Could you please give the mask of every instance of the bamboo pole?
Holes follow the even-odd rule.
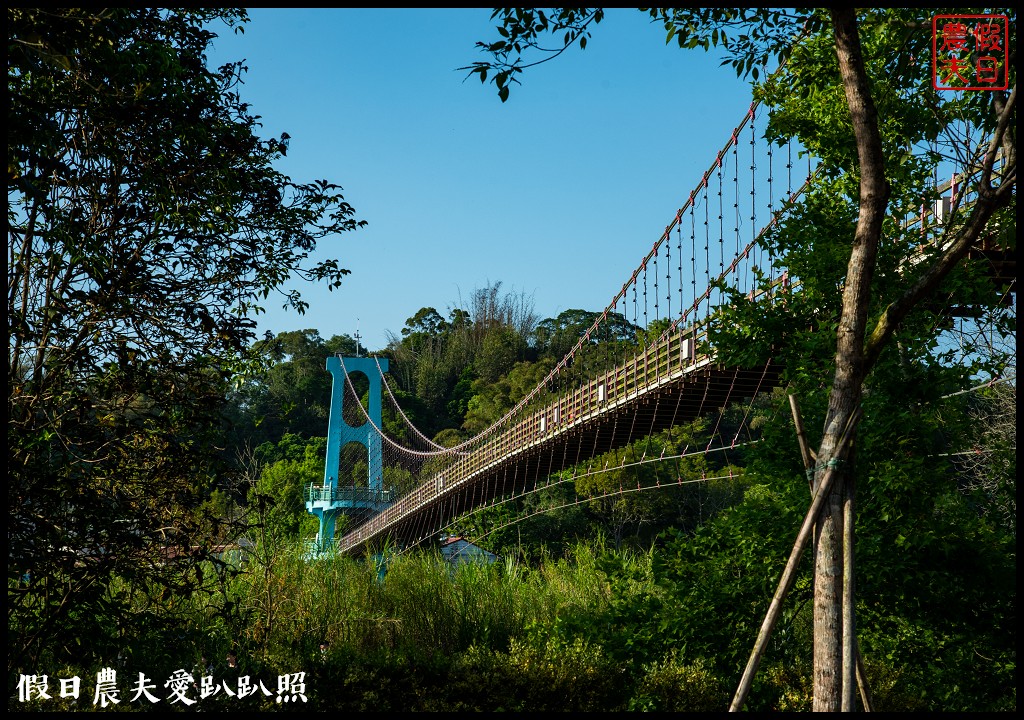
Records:
[[[807,442],[803,426],[800,412],[796,396],[792,394],[788,395],[796,430],[798,443],[805,470],[812,470],[815,457]],[[814,484],[813,476],[809,476],[809,483],[812,496],[814,491],[813,482]]]
[[[873,711],[873,704],[868,683],[862,655],[859,649],[859,644],[855,638],[854,640],[856,648],[856,677],[864,711],[869,712]]]
[[[842,599],[842,679],[841,712],[852,712],[855,708],[856,629],[855,623],[854,576],[854,479],[852,473],[848,473],[845,481],[843,504],[843,576]]]

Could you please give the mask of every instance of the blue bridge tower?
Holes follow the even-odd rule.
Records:
[[[388,360],[364,357],[342,358],[338,355],[327,359],[326,368],[333,377],[327,444],[325,475],[322,486],[312,484],[306,488],[306,510],[319,518],[319,527],[315,551],[319,553],[328,550],[333,546],[336,520],[339,515],[365,516],[378,513],[392,502],[391,491],[383,488],[382,438],[375,428],[382,428],[381,373],[388,371]],[[369,421],[355,427],[349,424],[344,417],[344,404],[351,393],[346,392],[346,373],[361,372],[370,380],[367,414]],[[357,486],[347,481],[339,485],[339,465],[342,447],[353,442],[366,446],[368,473],[366,486]]]

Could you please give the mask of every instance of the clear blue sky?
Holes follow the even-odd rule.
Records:
[[[532,296],[541,319],[571,308],[602,310],[662,233],[749,106],[751,90],[717,54],[665,45],[665,30],[637,10],[609,10],[584,51],[571,50],[550,63],[528,70],[507,103],[501,104],[493,87],[457,69],[483,57],[473,43],[496,38],[488,9],[252,9],[243,35],[220,27],[210,57],[211,64],[244,58],[249,68],[241,96],[263,120],[263,138],[291,134],[290,150],[277,168],[301,182],[323,178],[339,184],[367,227],[322,243],[317,255],[337,258],[351,273],[340,290],[298,285],[310,306],[305,316],[283,311],[271,296],[259,321],[259,333],[314,328],[325,338],[360,331],[365,346],[376,351],[421,307],[434,307],[444,315],[475,289],[501,280],[504,288]]]

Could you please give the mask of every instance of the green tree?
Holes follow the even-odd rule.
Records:
[[[315,533],[318,526],[315,518],[306,512],[304,490],[311,484],[321,485],[323,481],[326,452],[326,438],[306,440],[294,434],[286,434],[276,446],[265,444],[255,451],[266,463],[256,484],[249,492],[249,506],[265,506],[260,521],[263,525],[260,531],[266,542],[277,544],[293,541],[300,538],[300,528],[305,528]],[[366,466],[363,462],[362,477],[366,476]]]
[[[229,399],[235,411],[233,416],[239,443],[243,437],[258,445],[264,442],[277,442],[286,432],[297,433],[307,437],[325,434],[331,389],[331,376],[325,371],[326,345],[315,329],[280,333],[255,343],[254,350],[262,356],[267,366],[263,373],[251,373],[242,380]]]
[[[408,319],[401,331],[401,339],[391,336],[388,351],[397,366],[391,369],[400,380],[402,386],[408,392],[413,393],[430,408],[435,416],[443,414],[445,397],[452,381],[453,368],[449,367],[455,344],[452,328],[434,308],[425,306]],[[440,428],[438,424],[432,423],[424,430],[430,434]]]
[[[931,11],[719,9],[650,9],[651,18],[663,22],[669,38],[685,48],[721,46],[738,73],[754,75],[770,59],[787,61],[782,71],[766,84],[762,96],[776,109],[773,132],[793,134],[823,160],[823,175],[836,181],[831,198],[853,217],[837,230],[847,243],[840,264],[826,280],[842,290],[835,324],[831,383],[817,458],[816,486],[836,478],[817,523],[816,550],[814,709],[823,710],[853,709],[852,605],[843,603],[843,531],[853,525],[852,439],[856,434],[856,414],[872,371],[891,348],[894,335],[931,298],[985,236],[1004,233],[1015,194],[1015,66],[1009,67],[1011,91],[969,95],[963,100],[934,92],[929,65],[911,59],[929,57]],[[524,68],[555,56],[576,43],[585,48],[592,27],[604,19],[601,9],[495,9],[500,39],[477,45],[492,58],[467,67],[484,81],[491,77],[503,102]],[[954,216],[935,232],[934,247],[922,260],[909,264],[909,233],[901,233],[889,215],[904,216],[924,198],[935,196],[920,182],[932,172],[943,140],[954,140],[952,128],[956,120],[966,121],[979,136],[959,160],[972,169],[967,183],[974,202],[964,203],[965,189],[954,201]],[[887,250],[892,236],[904,251],[902,259]],[[542,53],[548,34],[555,34],[555,53]],[[1016,13],[1005,11],[1012,33]],[[912,149],[929,146],[929,153],[912,153]],[[902,283],[890,282],[902,269]],[[962,140],[946,147],[963,147]]]
[[[281,291],[284,303],[302,312],[306,306],[297,292],[280,290],[295,275],[337,287],[346,273],[333,259],[314,263],[309,257],[319,241],[360,227],[338,186],[324,180],[299,184],[272,167],[287,150],[289,138],[260,139],[257,118],[240,98],[241,62],[209,70],[206,55],[216,22],[239,31],[248,17],[243,9],[180,10],[129,8],[99,10],[10,8],[8,17],[8,505],[8,668],[39,667],[44,650],[66,658],[65,637],[96,639],[84,647],[109,661],[109,635],[125,630],[125,601],[108,593],[113,577],[124,577],[136,594],[174,587],[190,577],[183,567],[203,559],[204,532],[193,512],[217,473],[217,418],[226,391],[225,382],[247,356],[261,302]]]
[[[523,362],[517,363],[508,374],[490,385],[481,378],[473,382],[474,396],[469,400],[464,429],[474,433],[479,433],[498,420],[542,381],[554,364],[550,361],[539,361],[535,363]]]
[[[477,373],[484,382],[494,382],[509,372],[518,359],[522,357],[525,351],[525,339],[510,327],[504,326],[497,326],[489,330],[484,337],[481,350],[474,364]]]
[[[402,337],[408,339],[412,350],[417,351],[421,344],[441,334],[447,328],[447,324],[442,316],[432,307],[422,308],[410,318],[406,319],[406,324],[401,331]]]
[[[1016,538],[1016,507],[1015,492],[1016,470],[1016,394],[1014,385],[1003,384],[994,386],[987,394],[977,399],[968,412],[971,424],[968,436],[971,445],[962,449],[954,448],[955,461],[963,476],[963,482],[972,493],[977,495],[983,513],[992,518],[994,523]]]
[[[562,311],[556,318],[548,318],[541,321],[534,330],[532,339],[538,353],[542,356],[548,356],[557,361],[562,359],[591,328],[602,313],[577,309]],[[598,326],[597,332],[593,334],[588,341],[590,345],[607,344],[612,342],[625,343],[636,341],[637,328],[619,313],[609,313],[608,318]]]
[[[251,371],[239,378],[229,397],[228,417],[233,427],[231,442],[257,446],[265,442],[276,443],[288,432],[308,438],[326,435],[332,389],[332,378],[325,365],[326,358],[337,353],[347,356],[357,355],[356,341],[348,335],[337,335],[327,340],[322,339],[315,328],[268,335],[254,344],[251,351],[262,360],[263,368],[260,372]],[[365,355],[365,348],[360,348],[359,353]]]
[[[406,321],[399,337],[391,335],[387,352],[394,361],[392,371],[406,391],[415,394],[430,412],[420,415],[425,424],[420,428],[427,436],[464,423],[471,395],[479,391],[480,385],[472,386],[481,377],[483,385],[496,381],[510,371],[515,363],[526,360],[530,354],[528,340],[536,324],[532,299],[521,293],[503,292],[501,282],[483,288],[474,289],[469,298],[469,310],[458,307],[452,308],[447,321],[432,307],[422,308]]]

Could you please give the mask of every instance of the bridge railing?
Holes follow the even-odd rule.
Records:
[[[699,325],[673,331],[606,371],[584,381],[576,388],[556,394],[526,408],[525,416],[500,431],[489,436],[479,448],[458,459],[450,471],[449,487],[493,464],[535,444],[623,401],[637,396],[667,381],[675,380],[693,366],[707,361],[714,355],[708,339],[708,321]],[[782,296],[793,289],[788,276],[783,275],[768,288],[751,295],[751,300],[763,301]]]
[[[355,504],[372,504],[376,505],[389,504],[394,500],[394,493],[390,490],[383,489],[379,490],[362,487],[349,486],[335,487],[312,484],[306,486],[304,494],[306,502],[345,502]]]

